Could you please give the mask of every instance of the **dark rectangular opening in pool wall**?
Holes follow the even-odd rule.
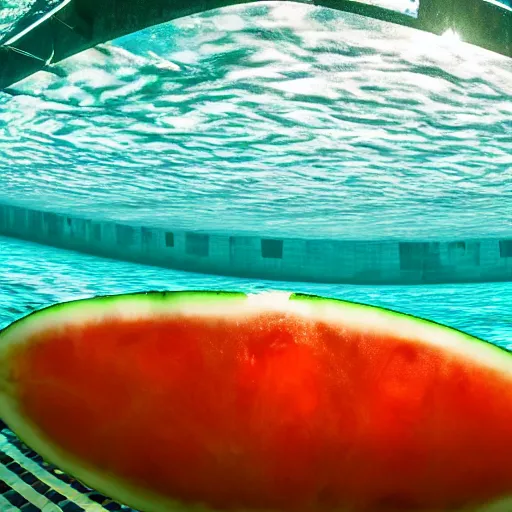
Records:
[[[39,233],[41,231],[42,225],[42,213],[38,211],[29,211],[28,220],[29,220],[28,225],[28,226],[31,231]]]
[[[283,240],[277,239],[261,239],[261,254],[263,258],[282,259],[283,253]]]
[[[134,240],[135,230],[133,227],[124,225],[117,224],[115,228],[116,230],[116,239],[118,244],[122,246],[128,246],[132,245]]]
[[[175,247],[174,246],[174,233],[172,232],[166,232],[165,235],[165,246],[169,248]]]
[[[186,253],[189,255],[204,257],[209,256],[209,236],[205,234],[191,233],[186,233]]]
[[[425,244],[417,242],[401,242],[399,245],[400,269],[407,271],[421,270],[423,266],[423,261],[425,250]]]
[[[43,217],[46,224],[48,235],[53,238],[59,237],[62,231],[61,228],[61,224],[62,218],[53,213],[49,212],[45,212]]]
[[[512,258],[512,240],[502,240],[499,242],[500,252],[500,257],[503,258]]]
[[[94,224],[92,227],[92,236],[94,241],[101,241],[102,238],[101,233],[101,225],[97,224]]]
[[[26,226],[26,212],[24,209],[18,208],[13,208],[13,226],[22,230],[24,230]]]
[[[458,252],[465,253],[466,249],[466,243],[464,242],[453,242],[449,244],[449,250],[460,251]]]
[[[441,267],[440,242],[429,242],[423,244],[423,259],[419,261],[419,265],[422,265],[423,270],[427,272],[437,272]]]
[[[150,228],[142,227],[141,230],[141,237],[142,243],[147,245],[152,243],[152,236],[153,234]]]

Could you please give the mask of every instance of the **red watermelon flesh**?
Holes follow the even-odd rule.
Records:
[[[459,332],[423,320],[367,306],[300,295],[278,294],[247,295],[230,293],[176,292],[98,298],[50,307],[13,324],[0,335],[0,416],[23,440],[50,461],[100,491],[141,510],[152,512],[198,508],[222,511],[343,512],[373,512],[512,511],[512,356],[503,350]]]

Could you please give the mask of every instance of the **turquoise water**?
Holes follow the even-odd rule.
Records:
[[[467,45],[352,15],[305,5],[264,3],[223,9],[167,23],[89,50],[11,87],[0,100],[0,201],[69,213],[175,228],[304,237],[430,239],[511,236],[512,209],[508,200],[512,192],[512,60]],[[143,267],[2,239],[0,254],[0,323],[4,325],[34,308],[78,297],[152,289],[207,288],[243,289],[288,288],[292,285],[195,275]],[[512,284],[380,288],[294,284],[292,289],[381,305],[445,323],[505,346],[512,346]],[[28,0],[3,11],[3,32],[11,27],[17,11],[27,11],[34,3]]]
[[[33,310],[58,302],[102,294],[122,293],[152,290],[209,289],[223,289],[249,291],[274,290],[296,291],[333,297],[381,306],[424,317],[465,331],[502,346],[512,348],[512,283],[502,283],[443,286],[394,287],[319,285],[303,283],[284,283],[220,277],[160,269],[104,259],[13,240],[0,237],[0,328]]]
[[[10,35],[13,35],[28,26],[61,2],[63,0],[2,0],[0,3],[0,40],[2,40]]]
[[[130,221],[164,227],[313,238],[376,239],[462,239],[511,235],[512,209],[506,198],[512,194],[512,60],[460,43],[349,14],[298,4],[258,4],[214,11],[164,24],[90,50],[14,86],[0,100],[0,200],[92,217]]]
[[[446,38],[442,39],[351,15],[304,5],[264,3],[215,11],[158,26],[88,51],[21,82],[0,95],[0,201],[92,218],[117,220],[166,228],[307,238],[440,240],[512,236],[512,60]],[[252,292],[273,289],[311,293],[382,306],[452,326],[512,350],[512,283],[393,287],[296,284],[185,273],[109,260],[0,237],[0,328],[34,310],[63,301],[99,295],[153,290],[224,289]],[[12,30],[19,15],[54,5],[59,1],[5,0],[0,9],[0,36]],[[18,441],[5,430],[0,433],[0,480],[10,473],[3,450],[17,450]],[[43,467],[32,464],[29,470],[45,480]],[[22,495],[27,492],[21,479],[11,486]],[[404,4],[399,0],[370,0],[375,4]],[[19,453],[20,469],[31,463]],[[0,508],[11,507],[0,493]],[[412,14],[418,2],[408,2]]]

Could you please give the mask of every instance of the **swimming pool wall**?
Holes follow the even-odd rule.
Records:
[[[357,284],[421,284],[502,281],[512,280],[512,239],[496,239],[432,241],[352,241],[225,235],[131,225],[109,221],[102,221],[9,205],[0,205],[0,234],[47,245],[112,258],[174,269],[212,274],[279,280]]]

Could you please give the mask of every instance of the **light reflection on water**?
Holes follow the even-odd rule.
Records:
[[[509,235],[512,211],[506,199],[512,191],[512,61],[450,41],[342,13],[307,6],[259,4],[211,12],[158,26],[87,52],[22,83],[0,98],[0,172],[0,200],[90,216],[176,227],[308,237],[371,238],[448,238],[472,236]],[[209,288],[291,288],[288,284],[203,276],[137,266],[1,239],[0,322],[4,325],[35,307],[82,296],[152,289]],[[386,288],[293,284],[295,290],[372,303],[430,318],[506,346],[511,345],[511,284],[404,287]]]
[[[0,99],[0,184],[0,199],[65,212],[178,228],[307,237],[428,239],[511,235],[512,210],[505,199],[512,193],[512,59],[412,30],[322,8],[293,4],[260,4],[213,11],[155,27],[82,54],[17,86]]]

